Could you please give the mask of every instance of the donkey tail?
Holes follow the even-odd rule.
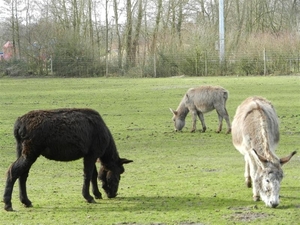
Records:
[[[26,127],[22,121],[18,118],[15,123],[14,126],[14,136],[16,140],[17,144],[16,153],[17,153],[17,157],[20,157],[22,153],[22,140],[26,139]]]
[[[226,102],[229,96],[229,94],[227,90],[224,90],[223,95],[223,97],[225,101]]]
[[[17,141],[20,141],[26,132],[26,128],[25,127],[22,123],[19,118],[18,118],[15,123],[14,126],[14,136]]]

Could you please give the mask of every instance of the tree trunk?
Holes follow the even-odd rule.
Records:
[[[132,22],[132,13],[131,9],[132,5],[131,4],[131,0],[127,0],[126,5],[127,19],[126,24],[127,22],[126,29],[126,65],[126,69],[128,70],[131,65],[132,67]]]
[[[119,72],[121,75],[123,70],[122,67],[122,44],[121,37],[119,29],[119,20],[118,9],[118,5],[116,0],[114,0],[114,7],[115,23],[115,27],[117,36],[118,48],[118,66]]]
[[[138,12],[137,23],[135,31],[135,35],[133,41],[132,48],[131,53],[132,51],[132,65],[135,66],[136,66],[136,61],[137,49],[139,42],[140,33],[142,20],[143,14],[142,0],[138,0]]]
[[[162,2],[162,0],[158,0],[158,5],[156,17],[155,25],[152,37],[152,43],[150,49],[151,54],[154,55],[156,51],[157,38],[159,27],[160,22],[161,18]]]

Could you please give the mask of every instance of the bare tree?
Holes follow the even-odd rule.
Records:
[[[123,71],[122,68],[122,43],[120,31],[119,26],[119,22],[118,5],[117,0],[114,0],[113,3],[114,10],[115,24],[116,33],[117,37],[118,49],[118,65],[119,71]],[[121,73],[122,75],[122,72]]]
[[[132,42],[133,28],[132,11],[132,7],[131,0],[126,0],[126,11],[127,15],[126,20],[126,42],[125,46],[126,54],[126,69],[128,69],[132,64]]]
[[[14,57],[20,58],[21,57],[20,40],[19,20],[18,13],[18,1],[16,0],[12,0],[11,3],[11,23],[12,39],[13,47]]]
[[[132,55],[132,65],[135,66],[136,66],[136,62],[137,50],[139,43],[140,34],[142,21],[143,15],[143,9],[142,0],[138,0],[138,9],[137,22],[135,30],[135,33],[132,46],[132,51],[131,49]]]
[[[152,36],[152,41],[150,49],[151,54],[153,54],[154,56],[157,42],[157,38],[159,29],[159,25],[161,20],[162,2],[162,0],[157,0],[157,10],[156,10],[157,12],[155,21],[155,25],[154,30]]]

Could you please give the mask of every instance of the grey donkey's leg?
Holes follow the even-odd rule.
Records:
[[[196,128],[197,114],[197,112],[198,111],[194,110],[189,111],[191,112],[192,120],[192,127],[191,132],[195,132]]]
[[[202,132],[205,132],[206,130],[206,126],[203,113],[201,111],[197,111],[197,114],[201,122],[202,126]]]
[[[216,133],[220,133],[222,129],[222,123],[223,117],[218,113],[220,112],[217,112],[218,116],[219,123],[218,130],[217,128]]]
[[[222,128],[222,122],[223,118],[224,118],[227,124],[227,132],[226,132],[227,134],[231,133],[231,125],[228,113],[225,107],[220,107],[216,108],[216,110],[218,114],[219,122],[219,126],[217,131],[216,131],[217,133],[221,132]]]

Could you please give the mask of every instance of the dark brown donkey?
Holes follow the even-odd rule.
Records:
[[[133,162],[130,160],[120,158],[113,138],[108,128],[101,117],[98,112],[90,109],[58,109],[56,110],[42,110],[32,111],[24,115],[17,119],[14,128],[14,134],[17,144],[17,160],[8,168],[6,184],[4,195],[5,210],[12,211],[12,207],[11,198],[15,181],[19,178],[20,200],[26,207],[31,207],[33,203],[27,198],[26,183],[29,171],[32,165],[40,155],[52,160],[61,161],[72,161],[83,157],[84,171],[84,178],[82,192],[83,197],[90,203],[96,202],[89,192],[90,182],[92,186],[93,193],[96,199],[102,198],[97,183],[97,175],[102,183],[102,187],[109,198],[114,198],[117,194],[120,179],[120,175],[124,172],[123,164]],[[102,164],[98,176],[97,169],[95,164],[98,158]]]

